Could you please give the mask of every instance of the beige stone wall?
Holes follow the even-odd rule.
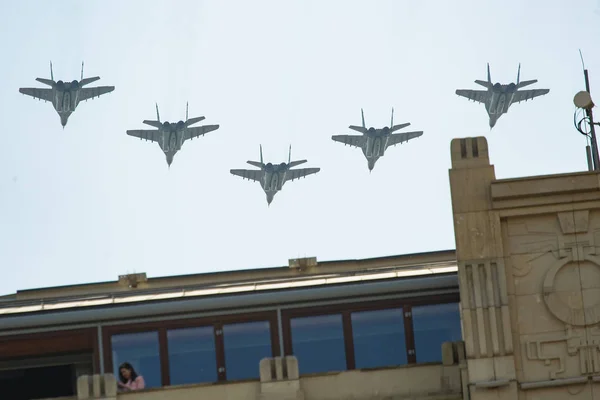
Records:
[[[81,376],[78,381],[78,396],[69,400],[178,400],[200,399],[223,400],[382,400],[462,400],[461,383],[461,368],[450,350],[446,355],[444,365],[435,364],[413,365],[394,368],[386,368],[370,370],[359,370],[321,374],[299,377],[297,359],[293,356],[264,359],[260,364],[260,381],[254,381],[184,385],[121,393],[117,393],[117,384],[113,375]]]
[[[495,179],[494,167],[490,165],[486,139],[479,137],[453,140],[451,144],[452,162],[450,176],[461,295],[461,312],[468,367],[469,394],[472,399],[600,399],[600,182],[598,173],[582,173],[500,180]]]

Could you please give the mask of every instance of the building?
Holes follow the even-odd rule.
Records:
[[[291,260],[286,267],[163,278],[148,278],[143,274],[124,276],[113,282],[17,292],[0,300],[0,398],[20,400],[24,398],[169,399],[208,398],[219,400],[455,399],[600,399],[600,266],[595,239],[600,237],[600,179],[595,172],[496,180],[485,137],[453,139],[450,178],[457,250],[359,260],[321,262],[313,259]],[[114,373],[122,361],[130,361],[145,377],[148,389],[117,395]]]
[[[207,383],[259,382],[261,359],[293,354],[301,361],[298,367],[301,376],[332,372],[441,362],[441,343],[461,339],[458,288],[454,250],[433,253],[350,261],[319,262],[315,259],[291,260],[286,267],[152,279],[140,274],[119,277],[118,281],[86,285],[22,291],[0,303],[0,353],[2,357],[2,388],[8,392],[31,391],[29,396],[57,397],[74,395],[78,376],[115,372],[123,361],[128,361],[143,374],[148,388]],[[26,385],[33,379],[40,385]]]

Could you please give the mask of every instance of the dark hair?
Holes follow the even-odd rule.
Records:
[[[129,380],[125,379],[120,370],[124,368],[129,370],[131,375],[130,380],[133,381],[138,377],[138,375],[132,365],[128,362],[123,362],[119,367],[119,379],[120,379],[122,383],[127,383],[128,381]]]

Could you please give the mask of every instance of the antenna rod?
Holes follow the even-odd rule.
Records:
[[[598,152],[598,149],[595,132],[595,125],[593,119],[592,108],[586,109],[586,113],[589,119],[591,136],[592,156],[595,170],[600,170],[600,160]],[[587,92],[590,93],[590,87],[589,83],[588,70],[584,68],[584,74],[586,89]]]

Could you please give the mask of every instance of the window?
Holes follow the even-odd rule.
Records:
[[[124,362],[129,362],[134,368],[138,375],[142,375],[148,388],[161,386],[161,374],[158,332],[154,331],[152,332],[144,332],[113,335],[111,338],[113,369],[116,378],[119,379],[119,365]]]
[[[169,321],[153,321],[148,323],[109,327],[103,332],[104,354],[108,369],[112,366],[112,372],[118,377],[118,366],[125,361],[131,363],[138,374],[144,376],[147,388],[175,385],[193,384],[252,379],[259,379],[260,375],[259,363],[261,359],[279,355],[279,343],[276,319],[276,311],[268,312],[239,314],[201,318],[187,318]]]
[[[426,362],[437,362],[441,361],[441,346],[443,342],[462,340],[460,316],[458,303],[449,303],[412,307],[412,314],[415,342],[416,356],[417,362],[421,363]]]
[[[2,391],[2,397],[6,396],[12,400],[23,400],[44,399],[67,396],[73,396],[76,394],[75,385],[74,365],[57,365],[50,366],[0,371],[0,388]]]
[[[326,315],[292,318],[290,322],[291,328],[291,337],[293,353],[297,358],[299,366],[300,373],[315,373],[331,371],[341,371],[346,370],[346,365],[345,344],[342,317],[341,313],[340,314]]]
[[[226,374],[227,380],[236,380],[260,378],[259,364],[261,359],[268,357],[272,357],[272,351],[270,325],[268,321],[261,321],[245,323],[229,324],[223,326],[223,336],[225,352],[225,358]]]
[[[213,326],[188,328],[167,330],[168,353],[170,376],[170,384],[173,385],[209,382],[217,381],[216,354],[214,334]]]
[[[370,368],[386,366],[401,365],[407,363],[403,310],[399,308],[380,310],[355,312],[351,314],[353,341],[354,346],[355,368]]]

